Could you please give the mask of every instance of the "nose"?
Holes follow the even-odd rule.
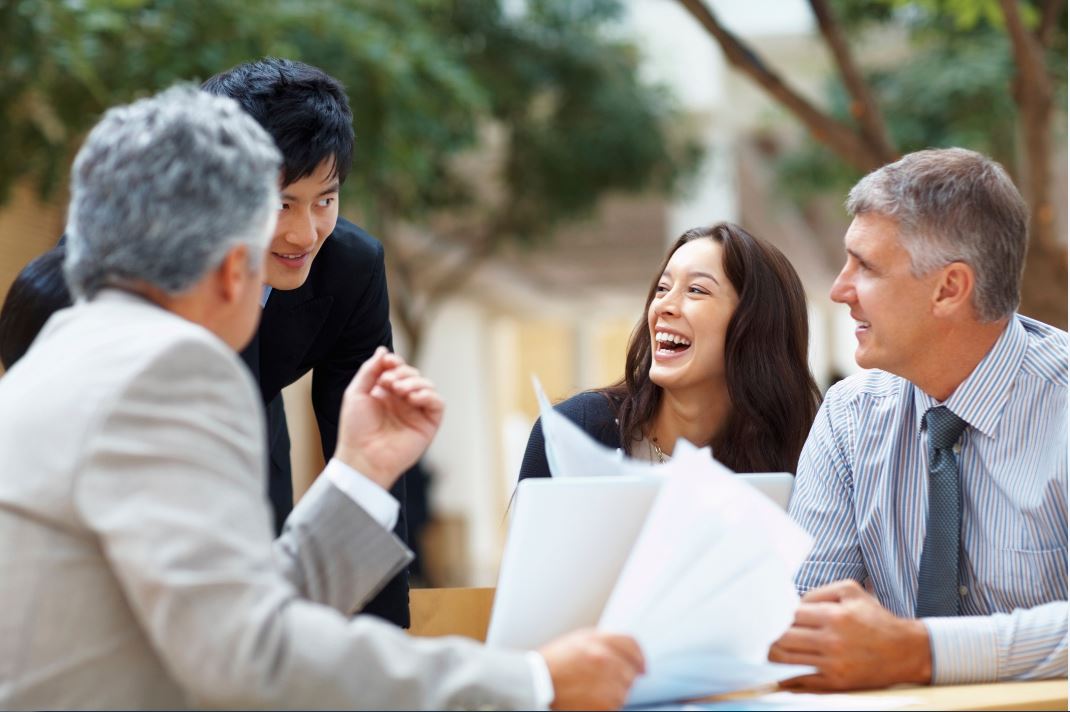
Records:
[[[848,272],[848,267],[846,264],[834,281],[829,294],[831,300],[836,303],[846,304],[850,302],[854,299],[854,291],[853,282]]]
[[[285,231],[285,238],[288,243],[302,249],[308,249],[315,245],[317,238],[316,224],[311,214],[293,214],[289,216]]]
[[[674,289],[666,293],[655,299],[653,306],[656,315],[663,315],[678,316],[680,313],[677,291]]]

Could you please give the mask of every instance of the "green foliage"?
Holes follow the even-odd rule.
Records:
[[[522,13],[504,12],[498,0],[259,0],[254,3],[229,0],[0,0],[0,199],[21,178],[32,177],[45,197],[61,183],[78,142],[106,108],[159,90],[179,80],[200,81],[227,67],[266,55],[286,56],[320,66],[342,81],[350,95],[357,138],[354,168],[344,190],[376,223],[388,218],[420,221],[432,212],[470,206],[474,189],[455,168],[457,156],[474,147],[481,130],[493,122],[506,136],[503,172],[510,237],[533,241],[558,222],[583,214],[608,190],[671,189],[695,168],[699,156],[695,145],[669,136],[674,107],[663,91],[638,81],[636,49],[607,35],[621,13],[617,0],[531,0]]]
[[[1016,167],[1016,109],[1010,91],[1015,69],[998,2],[994,0],[877,0],[865,3],[842,1],[836,5],[837,15],[855,35],[876,25],[893,22],[907,27],[911,49],[909,60],[870,69],[866,76],[886,120],[894,143],[901,154],[928,147],[965,146],[995,157],[1013,173]],[[780,162],[780,179],[787,193],[799,202],[830,189],[844,194],[861,176],[827,149],[808,138],[800,149],[786,155]],[[1060,105],[1066,107],[1066,11],[1049,57]],[[829,113],[850,124],[848,98],[842,84],[833,77],[827,89]],[[1036,7],[1023,2],[1023,14],[1028,23],[1035,24],[1040,17]]]

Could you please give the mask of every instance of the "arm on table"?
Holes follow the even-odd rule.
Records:
[[[940,684],[1057,678],[1067,677],[1067,630],[1068,610],[1067,601],[1056,601],[1028,609],[1019,609],[1007,614],[971,617],[922,619],[930,635],[933,663],[932,683]]]

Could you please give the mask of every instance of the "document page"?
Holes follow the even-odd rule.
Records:
[[[711,457],[709,449],[699,449],[680,439],[669,462],[656,465],[631,459],[601,445],[553,408],[535,379],[548,458],[553,477],[648,475],[664,480],[598,622],[599,628],[630,634],[637,639],[647,659],[647,674],[638,679],[628,703],[634,706],[747,689],[815,671],[812,667],[778,665],[766,661],[769,646],[790,626],[798,601],[792,578],[813,544],[811,537],[778,506]]]

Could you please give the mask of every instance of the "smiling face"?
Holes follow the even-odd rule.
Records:
[[[724,350],[727,327],[739,301],[736,291],[724,272],[722,245],[712,238],[699,238],[683,244],[671,257],[658,283],[648,310],[648,326],[652,357],[649,375],[652,382],[668,390],[715,384],[724,380]]]
[[[326,239],[333,231],[337,222],[339,182],[334,172],[334,160],[328,159],[319,164],[313,173],[282,188],[280,192],[281,205],[277,224],[266,261],[266,281],[273,289],[290,290],[300,287],[306,281],[313,261]]]
[[[935,334],[932,311],[932,298],[938,287],[940,271],[917,278],[912,274],[910,255],[899,241],[897,221],[872,212],[855,216],[845,236],[847,259],[830,292],[832,301],[847,305],[856,324],[856,360],[860,367],[880,369],[909,379],[927,366],[926,355],[931,350],[926,347]]]

